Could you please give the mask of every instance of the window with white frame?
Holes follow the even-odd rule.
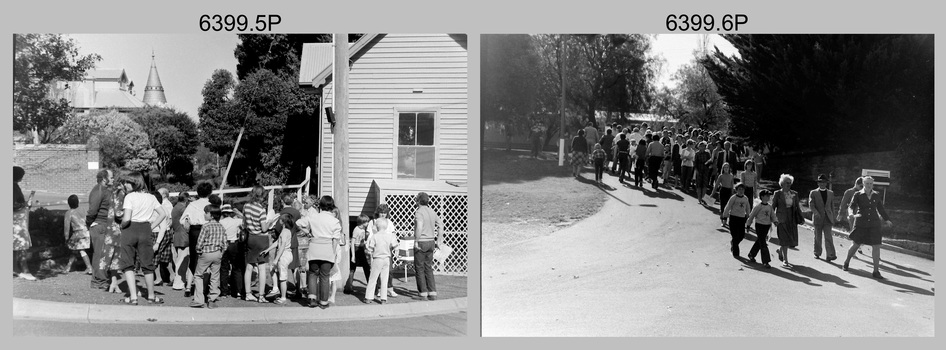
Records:
[[[435,112],[400,112],[398,116],[397,165],[397,179],[422,179],[433,180],[435,172],[435,160],[436,156],[435,143],[435,134],[436,130]]]

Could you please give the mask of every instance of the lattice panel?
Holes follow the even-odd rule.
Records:
[[[430,196],[430,206],[441,219],[444,225],[444,243],[453,248],[453,253],[443,262],[438,261],[435,267],[435,272],[442,274],[455,275],[466,275],[467,271],[468,251],[468,197],[464,195],[435,195]],[[398,237],[412,236],[414,232],[414,213],[416,209],[414,201],[415,194],[385,194],[383,201],[389,205],[391,209],[390,217]],[[408,269],[414,269],[411,263]]]

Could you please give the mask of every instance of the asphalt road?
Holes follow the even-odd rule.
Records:
[[[95,337],[114,336],[217,336],[221,337],[244,336],[316,337],[335,336],[361,337],[370,336],[392,337],[407,336],[464,336],[467,332],[467,319],[465,311],[461,313],[381,320],[303,323],[265,324],[189,324],[185,325],[169,324],[96,324],[50,321],[12,320],[12,335],[17,336],[91,336]]]
[[[834,237],[840,259],[830,263],[813,258],[813,235],[810,230],[799,227],[800,245],[788,253],[794,268],[782,268],[775,256],[775,244],[769,243],[774,267],[767,270],[744,260],[756,237],[750,232],[741,245],[743,260],[734,259],[729,250],[730,233],[720,227],[717,210],[701,206],[692,195],[662,189],[657,192],[620,185],[615,178],[605,174],[608,190],[588,184],[588,191],[599,191],[606,203],[598,214],[550,235],[505,245],[484,246],[482,260],[482,332],[484,336],[934,336],[934,261],[883,250],[881,271],[887,280],[871,279],[870,247],[864,247],[847,273],[840,266],[851,241]]]

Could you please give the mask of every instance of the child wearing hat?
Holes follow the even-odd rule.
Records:
[[[749,252],[748,256],[751,263],[756,263],[755,256],[761,252],[763,266],[768,269],[772,267],[769,264],[771,259],[767,244],[767,236],[772,225],[778,223],[773,207],[768,203],[773,193],[768,190],[764,189],[759,192],[761,203],[753,208],[746,221],[746,228],[749,228],[754,219],[757,238]]]

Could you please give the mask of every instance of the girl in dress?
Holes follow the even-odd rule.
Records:
[[[89,232],[85,224],[85,217],[78,211],[79,201],[77,196],[73,194],[68,197],[67,201],[70,208],[65,214],[64,219],[64,235],[69,249],[77,253],[82,259],[86,268],[85,274],[92,275],[91,262],[85,250],[89,249],[91,245]],[[70,256],[68,261],[63,270],[64,273],[68,273],[76,258],[75,254]]]
[[[779,182],[781,189],[775,192],[773,196],[773,207],[775,210],[777,222],[777,233],[780,247],[777,251],[779,260],[783,262],[782,266],[786,268],[792,267],[787,257],[788,248],[797,246],[798,236],[797,225],[803,221],[799,203],[797,191],[791,190],[794,178],[788,174],[781,174]]]

